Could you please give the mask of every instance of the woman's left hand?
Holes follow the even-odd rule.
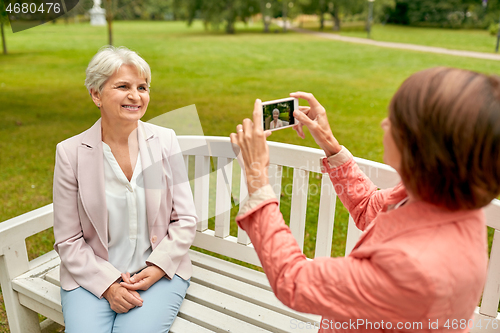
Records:
[[[130,273],[122,274],[123,283],[122,281],[120,285],[130,290],[146,290],[150,287],[165,275],[164,271],[155,265],[151,265],[144,269],[140,272],[130,277]]]
[[[269,150],[266,139],[272,132],[263,130],[262,123],[262,104],[261,100],[257,99],[254,105],[253,118],[253,122],[248,118],[243,120],[243,125],[237,125],[236,130],[237,133],[231,133],[230,137],[234,152],[239,158],[239,149],[241,151],[247,182],[248,192],[251,194],[260,188],[268,184],[268,175],[267,168],[269,164]]]

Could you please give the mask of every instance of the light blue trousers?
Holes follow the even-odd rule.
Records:
[[[178,312],[190,283],[176,275],[171,281],[163,277],[146,291],[138,291],[143,301],[143,306],[134,308],[125,313],[118,314],[111,309],[108,301],[104,298],[100,299],[82,287],[69,291],[61,290],[61,299],[66,333],[139,333],[143,332],[154,333],[164,333],[168,332]]]

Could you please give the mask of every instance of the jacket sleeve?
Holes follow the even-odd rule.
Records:
[[[369,225],[383,207],[385,200],[391,189],[378,190],[371,180],[362,172],[357,164],[354,160],[352,155],[344,146],[338,154],[323,159],[322,163],[324,168],[322,171],[328,173],[334,187],[335,191],[340,199],[351,215],[359,230],[364,230]]]
[[[318,258],[308,261],[301,251],[289,228],[285,224],[275,199],[268,199],[236,218],[241,228],[247,232],[257,253],[272,288],[277,298],[287,306],[297,311],[317,314],[340,321],[359,318],[370,320],[390,319],[391,321],[420,320],[425,314],[425,305],[433,301],[428,292],[431,287],[429,282],[403,252],[382,249],[369,258],[344,257],[340,258]]]
[[[105,290],[120,277],[120,272],[110,263],[106,260],[96,255],[93,250],[86,242],[83,233],[78,211],[78,182],[67,155],[62,144],[58,144],[56,151],[56,159],[54,173],[53,195],[54,227],[55,243],[54,248],[59,255],[62,263],[70,273],[74,280],[81,286],[92,293],[97,297],[101,298]]]
[[[167,234],[153,251],[147,260],[147,263],[153,264],[161,268],[169,278],[173,278],[182,259],[187,253],[194,240],[196,233],[197,216],[189,181],[186,171],[182,153],[174,131],[170,130],[170,144],[167,160],[171,170],[172,182],[170,185],[172,193],[172,209],[170,217],[170,222]]]

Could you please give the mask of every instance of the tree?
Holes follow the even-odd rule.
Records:
[[[5,10],[4,0],[0,0],[0,27],[2,40],[3,54],[7,54],[7,48],[5,36],[4,27],[5,24],[9,24],[7,13]]]
[[[482,5],[482,0],[404,0],[397,0],[393,11],[390,13],[389,22],[396,23],[406,23],[412,25],[425,25],[456,28],[461,27],[466,21],[471,19],[472,13],[475,10],[480,12],[484,16],[485,10]],[[490,0],[487,2],[489,10],[497,6],[498,0]],[[474,15],[475,19],[477,19],[477,15]]]
[[[267,8],[267,2],[264,0],[260,0],[259,2],[260,6],[263,23],[264,27],[264,31],[265,33],[269,32],[269,23],[270,23],[267,17],[269,17],[268,12],[269,8]]]
[[[331,16],[332,16],[333,24],[333,30],[336,31],[340,31],[341,29],[341,21],[340,16],[342,12],[348,12],[351,8],[354,2],[356,2],[357,1],[349,0],[330,0],[327,4],[327,9]]]
[[[188,23],[190,26],[195,18],[200,17],[203,21],[206,28],[212,27],[218,29],[221,24],[225,24],[225,29],[227,33],[231,34],[235,32],[235,22],[239,19],[245,22],[253,13],[254,8],[259,8],[259,0],[188,0],[187,2],[188,19]]]
[[[301,3],[301,8],[303,13],[306,14],[315,14],[319,15],[320,25],[320,29],[323,30],[324,26],[324,15],[327,13],[328,9],[328,3],[326,3],[326,0],[308,0],[310,1],[305,1]]]
[[[106,0],[105,2],[106,16],[106,20],[108,24],[108,44],[113,46],[112,22],[113,24],[114,1],[112,0]]]

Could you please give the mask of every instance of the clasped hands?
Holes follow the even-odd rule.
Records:
[[[262,125],[262,103],[259,99],[255,101],[253,115],[253,122],[249,119],[244,119],[242,124],[236,126],[236,133],[231,133],[230,137],[234,152],[238,158],[240,165],[244,168],[246,176],[248,191],[250,195],[263,186],[269,184],[268,177],[267,168],[269,164],[269,148],[265,139],[271,135],[272,131],[264,131]],[[305,137],[302,127],[306,126],[316,142],[324,151],[327,157],[338,153],[342,148],[332,133],[324,107],[320,104],[312,94],[303,92],[297,92],[289,95],[292,97],[303,99],[309,103],[310,107],[300,106],[299,109],[294,111],[293,115],[298,122],[293,128],[302,139]]]
[[[128,272],[121,274],[122,283],[115,282],[103,293],[103,297],[107,299],[112,310],[118,313],[126,313],[131,309],[138,306],[142,306],[143,300],[140,296],[137,290],[146,290],[150,287],[165,275],[164,271],[155,265],[150,265],[138,273],[132,276]]]

